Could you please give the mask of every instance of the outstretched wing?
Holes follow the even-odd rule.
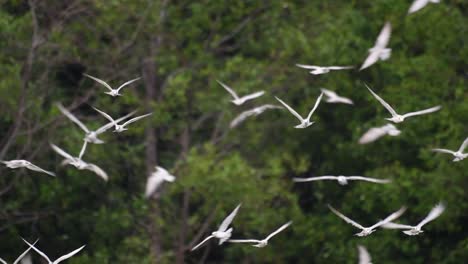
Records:
[[[124,83],[116,89],[118,93],[123,87],[124,87],[142,78],[140,77],[133,79]]]
[[[359,259],[359,264],[371,264],[371,259],[370,255],[365,247],[361,245],[358,245]]]
[[[432,209],[426,217],[426,218],[421,221],[417,226],[420,227],[424,226],[424,225],[438,217],[443,213],[446,207],[445,204],[441,203],[439,203],[433,208]]]
[[[222,81],[217,80],[218,83],[227,91],[232,95],[233,98],[234,96],[234,99],[239,99],[238,95],[236,94],[234,90],[233,90],[228,86],[221,82]]]
[[[284,102],[280,99],[277,97],[275,97],[286,109],[298,119],[299,119],[302,123],[303,119],[297,112]]]
[[[229,226],[233,220],[237,213],[241,205],[240,203],[231,213],[231,214],[226,217],[221,224],[218,229],[218,231],[226,231]]]
[[[328,208],[335,214],[341,218],[346,222],[360,229],[366,229],[363,226],[349,218],[342,214],[331,206],[329,205],[328,204]]]
[[[313,70],[320,69],[324,67],[313,65],[308,65],[300,64],[296,64],[296,66],[301,68]]]
[[[163,179],[160,175],[156,173],[152,173],[151,176],[148,177],[146,185],[145,196],[147,198],[151,197],[164,180]]]
[[[192,248],[191,251],[193,251],[200,247],[202,245],[207,241],[212,238],[214,237],[211,235],[210,235],[201,242]]]
[[[333,91],[323,88],[320,89],[322,93],[326,95],[328,97],[335,98],[339,96]]]
[[[87,74],[82,74],[85,76],[92,79],[97,82],[109,89],[111,91],[113,90],[111,86],[109,85],[104,81],[98,78],[91,76]]]
[[[309,113],[307,117],[307,120],[311,120],[310,119],[312,115],[315,111],[320,103],[321,100],[323,96],[323,93],[321,93],[317,100],[316,101],[316,102],[313,108]]]
[[[59,109],[62,113],[63,114],[73,122],[76,124],[83,130],[87,133],[89,133],[90,132],[88,128],[80,121],[70,112],[62,105],[62,104],[58,103],[56,104]]]
[[[391,229],[412,229],[413,227],[414,226],[400,224],[391,222],[389,222],[384,224],[383,223],[382,228]]]
[[[80,251],[86,246],[84,244],[83,246],[67,254],[62,256],[53,262],[52,264],[57,264],[64,260],[69,258],[76,254]]]
[[[433,107],[423,110],[412,112],[407,113],[402,116],[404,117],[409,117],[413,116],[426,114],[431,113],[437,111],[441,109],[441,106],[437,106]]]
[[[244,96],[241,98],[244,99],[245,101],[250,100],[261,96],[266,92],[262,91],[259,91],[257,92],[256,92],[252,94]]]
[[[385,130],[380,127],[373,127],[375,128],[370,128],[367,132],[362,135],[358,142],[360,143],[358,144],[367,144],[373,142],[386,134]]]
[[[78,158],[79,159],[81,160],[85,152],[87,147],[87,143],[88,143],[85,139],[84,142],[80,151]]]
[[[361,70],[360,71],[369,67],[377,62],[379,58],[379,53],[377,52],[371,51],[362,65],[359,70]]]
[[[32,244],[27,241],[23,238],[22,239],[26,244],[40,255],[47,260],[48,263],[52,263],[46,254],[41,251],[34,246],[34,244]]]
[[[114,122],[109,122],[109,123],[101,127],[94,132],[98,135],[106,131],[112,127],[116,124],[130,117],[136,113],[138,111],[134,111],[124,116],[119,118],[119,119],[112,121]]]
[[[227,240],[227,242],[234,243],[259,243],[260,241],[261,240],[251,239],[231,239]]]
[[[23,259],[28,252],[32,249],[31,245],[30,248],[29,246],[27,250],[26,250],[15,260],[13,264],[16,264]],[[34,245],[37,243],[39,239],[38,239],[33,243],[31,244]],[[6,264],[6,262],[4,263]],[[21,263],[23,263],[22,261]],[[29,263],[31,263],[30,261]]]
[[[408,11],[408,14],[414,13],[414,12],[418,11],[424,7],[428,4],[429,0],[415,0],[410,7]]]
[[[388,216],[383,220],[380,221],[374,225],[369,228],[373,229],[376,228],[384,224],[392,221],[396,219],[402,215],[406,210],[406,207],[401,207],[399,210],[393,213]]]
[[[339,70],[348,69],[352,69],[355,67],[353,66],[330,66],[326,68],[329,68],[327,69],[334,70]]]
[[[445,149],[435,148],[431,150],[435,152],[445,153],[452,154],[452,156],[455,152],[451,150]]]
[[[94,107],[91,107],[95,110],[111,122],[114,122],[115,124],[115,121],[111,116],[104,112]]]
[[[51,143],[50,144],[50,145],[55,152],[56,152],[63,157],[69,160],[73,160],[74,158],[74,157],[64,151],[57,146]]]
[[[85,168],[86,169],[92,171],[100,177],[105,181],[108,181],[108,176],[106,172],[101,169],[101,168],[94,164],[88,163]]]
[[[27,164],[27,168],[34,171],[45,173],[47,174],[55,177],[56,176],[55,173],[45,170],[39,167],[38,166],[31,163],[28,166]]]
[[[468,136],[464,141],[460,147],[458,151],[461,152],[463,152],[468,145]]]
[[[230,124],[230,128],[233,128],[237,126],[241,123],[247,118],[251,116],[255,115],[255,111],[253,110],[247,110],[249,111],[245,111],[240,114],[234,119],[232,120]]]
[[[379,35],[375,43],[374,47],[384,48],[386,47],[389,41],[391,34],[391,26],[390,22],[386,22]]]
[[[366,83],[365,85],[374,97],[389,111],[392,116],[394,116],[398,115],[394,109],[386,102],[374,92],[370,88]]]
[[[292,224],[292,221],[290,221],[280,227],[275,231],[274,232],[267,236],[265,240],[267,240],[267,241],[274,236],[285,229],[290,225]]]
[[[392,181],[388,179],[381,179],[371,178],[360,176],[348,176],[350,177],[345,177],[349,180],[359,180],[371,182],[376,183],[380,183],[382,184],[389,183]]]
[[[320,176],[318,177],[300,178],[293,178],[293,181],[296,182],[307,182],[311,181],[328,180],[337,180],[338,177],[334,176]]]
[[[152,113],[147,113],[149,114],[142,115],[131,119],[125,122],[122,126],[126,126],[130,124],[146,117],[152,115]]]

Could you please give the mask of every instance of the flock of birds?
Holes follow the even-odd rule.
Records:
[[[127,126],[153,114],[149,113],[131,118],[136,112],[136,110],[122,117],[115,119],[103,111],[96,108],[93,108],[109,122],[93,131],[86,126],[74,115],[61,104],[56,103],[60,112],[84,131],[83,144],[78,156],[71,155],[51,142],[50,147],[58,154],[64,158],[61,165],[70,165],[79,170],[90,170],[105,181],[109,179],[107,173],[97,165],[82,160],[88,144],[101,144],[105,142],[97,137],[112,128],[114,133],[120,133],[128,130]],[[389,229],[402,229],[404,234],[412,236],[422,233],[422,227],[442,214],[445,209],[444,203],[438,203],[421,222],[414,226],[397,223],[393,222],[405,212],[407,207],[403,207],[371,226],[365,227],[328,205],[332,213],[360,230],[355,236],[367,236],[376,231],[378,227]],[[280,98],[274,97],[282,106],[270,104],[259,106],[244,112],[231,121],[230,127],[234,128],[250,117],[259,115],[269,109],[286,109],[299,120],[300,124],[296,125],[295,128],[304,129],[314,124],[311,120],[312,116],[317,109],[324,95],[327,103],[339,103],[353,105],[353,101],[332,91],[322,88],[320,94],[311,110],[305,118],[297,112]],[[229,243],[248,243],[255,247],[266,247],[270,239],[291,225],[292,221],[286,223],[274,231],[263,239],[231,239],[233,229],[231,225],[241,206],[240,203],[222,222],[216,231],[192,248],[192,251],[197,249],[210,239],[214,238],[219,240],[218,244]],[[391,55],[391,49],[387,47],[391,33],[391,24],[386,22],[373,47],[369,49],[369,54],[360,68],[360,70],[366,69],[380,60],[387,60]],[[397,124],[403,122],[406,118],[435,112],[440,110],[441,106],[436,106],[426,109],[403,114],[399,114],[389,104],[366,85],[367,88],[372,95],[391,115],[387,120]],[[365,181],[373,183],[384,184],[390,183],[390,179],[379,179],[360,176],[339,176],[325,175],[308,178],[293,178],[293,182],[305,182],[327,180],[335,180],[341,185],[346,185],[350,181]],[[163,182],[175,182],[175,176],[170,174],[167,170],[159,166],[155,166],[155,170],[148,178],[144,197],[150,198]],[[34,245],[38,242],[31,243],[23,239],[29,247],[13,263],[32,264],[31,258],[28,252],[32,249],[45,259],[50,264],[57,264],[75,255],[86,246],[83,246],[53,261]],[[389,123],[379,127],[370,128],[359,140],[360,145],[372,142],[385,135],[397,136],[402,132]],[[24,168],[56,177],[55,173],[44,169],[26,160],[0,161],[10,169]],[[240,97],[232,88],[221,82],[217,81],[233,98],[232,103],[238,106],[264,95],[264,90]],[[312,75],[326,74],[332,71],[353,69],[355,66],[321,66],[298,64],[296,66],[309,70]],[[121,89],[141,79],[136,78],[126,82],[115,89],[104,81],[87,74],[83,75],[95,81],[108,89],[105,93],[113,97],[122,96]],[[460,161],[468,157],[468,153],[463,153],[468,145],[468,136],[457,151],[437,148],[432,151],[450,154],[454,156],[453,162]],[[429,3],[438,3],[440,0],[415,0],[408,11],[409,14],[418,11]],[[359,264],[371,264],[371,258],[365,247],[358,245]],[[0,263],[8,263],[0,258]]]

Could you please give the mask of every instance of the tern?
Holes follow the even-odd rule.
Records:
[[[30,170],[45,173],[51,176],[56,176],[55,173],[45,170],[37,166],[26,160],[11,160],[9,161],[0,161],[1,162],[5,164],[8,168],[14,169],[24,167]]]
[[[468,153],[463,153],[463,152],[468,145],[468,136],[463,142],[459,149],[456,151],[454,151],[446,149],[443,149],[437,148],[431,150],[437,152],[452,154],[455,158],[453,160],[453,162],[457,162],[462,160],[468,157]]]
[[[24,258],[32,248],[32,246],[29,246],[27,250],[22,253],[13,263],[14,264],[16,264],[20,262],[20,260],[22,264],[24,262],[22,261]],[[8,263],[4,260],[0,258],[0,263],[2,264],[6,264]],[[38,241],[37,239],[32,245],[35,245]]]
[[[440,216],[444,211],[446,207],[443,203],[440,203],[433,207],[429,213],[418,225],[414,226],[399,224],[391,222],[385,223],[387,224],[382,225],[383,228],[394,229],[405,229],[407,230],[403,231],[406,235],[413,236],[425,232],[420,229],[424,226],[424,225]]]
[[[236,117],[236,118],[232,120],[230,124],[230,128],[233,128],[237,126],[250,116],[257,116],[261,114],[265,111],[269,109],[283,109],[283,107],[269,104],[266,104],[243,112]]]
[[[369,54],[368,56],[361,67],[360,70],[362,70],[369,67],[375,63],[379,60],[386,60],[390,58],[391,54],[391,49],[387,47],[391,34],[391,24],[388,22],[386,22],[379,35],[374,45],[375,46],[370,49],[369,50]]]
[[[227,91],[234,97],[234,100],[230,101],[236,105],[241,105],[247,101],[250,100],[254,99],[261,96],[266,92],[262,91],[259,91],[252,94],[241,97],[238,96],[237,93],[228,86],[218,80],[216,81]]]
[[[119,121],[114,120],[111,116],[104,112],[98,109],[93,107],[93,108],[107,119],[113,124],[114,124],[115,128],[113,132],[119,132],[119,133],[124,131],[127,130],[126,126],[141,119],[146,117],[150,115],[152,115],[152,113],[150,113],[136,117],[133,118],[120,125],[117,123]],[[137,112],[135,111],[125,116],[133,115],[133,114]]]
[[[325,175],[327,176],[322,176],[306,178],[293,178],[294,183],[295,182],[307,182],[311,181],[328,180],[337,180],[340,185],[347,185],[349,180],[358,180],[365,181],[382,184],[390,183],[392,181],[388,179],[381,179],[371,178],[360,176],[341,176],[343,175],[337,176],[333,176]]]
[[[309,72],[314,75],[318,75],[328,73],[332,70],[341,70],[352,69],[355,67],[353,66],[320,66],[312,65],[296,64],[296,66],[302,68],[311,70],[313,70]]]
[[[92,79],[97,82],[106,87],[109,91],[105,93],[110,95],[114,97],[117,96],[122,96],[119,92],[122,88],[142,78],[140,77],[136,78],[126,82],[121,85],[116,89],[114,89],[108,84],[104,81],[95,77],[91,76],[87,74],[82,74],[85,76]]]
[[[328,90],[324,88],[321,88],[322,93],[327,97],[325,101],[325,102],[330,103],[334,103],[353,104],[353,102],[351,99],[344,97],[338,96],[334,91]]]
[[[40,255],[47,260],[48,264],[57,264],[71,257],[76,254],[80,251],[85,247],[85,245],[65,255],[64,255],[53,261],[50,260],[48,256],[38,249],[35,246],[24,239],[22,240],[27,244]]]
[[[408,14],[411,14],[418,11],[423,8],[430,3],[435,3],[433,4],[440,3],[440,0],[415,0],[410,7],[408,11]]]
[[[293,109],[288,105],[280,99],[277,97],[275,97],[282,105],[286,107],[287,110],[297,118],[300,120],[301,124],[300,124],[294,127],[297,128],[306,128],[310,126],[316,122],[311,122],[310,119],[320,103],[321,100],[323,96],[323,94],[322,92],[316,101],[316,102],[313,108],[309,113],[306,119],[305,119],[300,115]]]
[[[236,243],[255,243],[255,244],[251,246],[262,248],[268,245],[268,240],[272,238],[274,236],[288,227],[292,222],[293,221],[289,221],[289,222],[285,224],[280,227],[275,231],[262,240],[252,239],[233,239],[227,240],[227,242]]]
[[[212,238],[216,238],[219,239],[219,245],[223,244],[225,242],[231,237],[233,229],[232,227],[228,229],[229,226],[233,220],[237,213],[241,205],[240,203],[223,221],[219,227],[217,231],[212,232],[212,234],[206,238],[201,242],[191,249],[191,251],[194,251],[207,241]]]
[[[370,255],[365,247],[361,245],[358,245],[359,259],[359,264],[372,264]]]
[[[332,207],[332,206],[328,205],[329,209],[338,216],[348,223],[362,230],[361,231],[360,233],[356,233],[355,235],[360,237],[367,236],[376,231],[375,229],[380,226],[381,226],[386,223],[390,222],[396,219],[402,215],[405,212],[406,208],[404,207],[401,208],[397,211],[393,213],[388,216],[383,220],[380,221],[372,226],[368,227],[365,227],[354,221],[342,214]]]
[[[386,118],[386,120],[396,123],[400,123],[404,121],[407,118],[413,116],[421,115],[430,113],[435,112],[441,109],[441,106],[437,106],[422,110],[413,112],[411,112],[401,115],[399,114],[386,102],[374,92],[366,85],[366,86],[373,96],[389,111],[392,116],[391,118]]]
[[[151,174],[148,178],[146,185],[145,197],[148,198],[152,196],[160,185],[164,182],[174,182],[175,180],[175,176],[171,175],[168,171],[161,167],[157,166],[155,167],[156,171]]]
[[[53,144],[50,144],[53,150],[63,157],[66,158],[62,161],[62,165],[71,165],[75,167],[79,170],[89,170],[93,172],[100,177],[105,181],[109,180],[108,179],[108,176],[106,172],[96,165],[91,163],[88,163],[82,160],[82,156],[84,155],[86,149],[87,143],[85,140],[82,148],[78,157],[74,157],[63,150],[61,149],[57,146]]]
[[[381,137],[385,136],[386,135],[393,136],[397,136],[401,134],[401,131],[396,128],[393,124],[386,124],[386,125],[379,127],[374,127],[369,129],[359,140],[359,144],[367,144],[375,141]]]

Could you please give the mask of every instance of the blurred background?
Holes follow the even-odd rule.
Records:
[[[367,247],[375,263],[465,263],[468,259],[468,160],[453,164],[451,156],[430,152],[433,147],[457,149],[468,135],[468,2],[464,0],[447,0],[407,16],[411,0],[325,1],[103,0],[2,0],[0,17],[0,160],[26,159],[57,174],[56,179],[27,170],[0,169],[0,257],[10,262],[27,248],[21,239],[39,240],[37,247],[54,259],[85,244],[85,248],[66,263],[358,263],[357,244]],[[110,180],[106,183],[91,172],[60,166],[61,158],[49,148],[51,142],[76,156],[81,148],[84,132],[58,112],[55,102],[61,102],[89,127],[95,129],[108,122],[91,107],[96,107],[117,118],[137,109],[140,113],[153,112],[152,116],[129,126],[129,130],[118,134],[110,131],[102,135],[103,145],[89,145],[84,158],[107,171]],[[425,233],[411,238],[395,230],[380,230],[365,238],[354,237],[357,230],[331,213],[327,203],[364,225],[370,225],[404,205],[409,208],[398,222],[416,225],[438,201],[446,201],[447,209],[441,217],[425,227]],[[285,110],[273,110],[249,119],[234,129],[229,129],[229,122],[243,111],[265,103],[277,104],[276,95],[305,116],[314,104],[322,86],[354,100],[354,106],[322,102],[312,119],[317,123],[306,129],[294,129],[298,121]],[[402,132],[399,137],[386,137],[367,145],[358,145],[358,138],[371,127],[384,125],[389,114],[366,89],[365,82],[399,111],[408,112],[442,104],[440,112],[406,120],[397,126]],[[386,21],[390,21],[393,28],[390,44],[392,57],[365,70],[338,71],[316,76],[296,67],[296,63],[320,65],[361,65]],[[258,249],[246,244],[218,244],[214,240],[192,253],[189,249],[214,230],[239,202],[242,206],[233,222],[233,238],[261,238],[291,219],[294,225],[272,239],[267,247]],[[292,183],[292,178],[332,174],[390,178],[394,183],[384,185],[356,181],[342,187],[335,182]],[[151,199],[144,198],[146,180],[156,164],[176,175],[175,183],[165,183]],[[232,105],[230,96],[215,80],[221,80],[242,95],[264,89],[266,95],[240,106]],[[138,76],[143,78],[122,90],[123,97],[109,97],[103,87],[82,74],[97,76],[115,87]]]

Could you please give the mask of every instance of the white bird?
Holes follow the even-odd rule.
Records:
[[[217,231],[212,232],[212,234],[206,238],[201,242],[191,249],[191,251],[194,251],[207,241],[212,238],[216,238],[219,239],[219,245],[223,244],[225,242],[231,237],[233,229],[232,227],[228,229],[229,226],[233,220],[237,213],[241,205],[240,203],[223,221],[219,227]]]
[[[24,258],[32,248],[33,247],[29,246],[28,249],[23,252],[13,263],[14,264],[16,264],[20,262],[20,260],[22,264],[25,258]],[[0,263],[2,264],[6,264],[8,263],[4,260],[0,258]],[[37,239],[32,245],[35,245],[38,241]],[[30,256],[29,254],[28,256]]]
[[[327,176],[322,176],[306,178],[293,178],[294,183],[295,182],[307,182],[311,181],[328,180],[337,180],[340,185],[347,185],[349,180],[358,180],[365,181],[382,184],[390,183],[392,181],[388,179],[381,179],[371,178],[360,176],[341,176],[343,175],[337,176],[333,176],[325,175]]]
[[[111,116],[104,112],[98,109],[93,107],[93,108],[107,119],[113,124],[114,124],[115,128],[113,132],[122,132],[129,129],[126,128],[126,126],[141,119],[146,117],[150,115],[152,115],[152,113],[150,113],[136,117],[133,118],[120,125],[117,123],[118,121],[113,119]],[[133,115],[133,114],[137,112],[135,111],[125,116],[126,117]]]
[[[387,124],[385,125],[380,127],[376,127],[370,128],[367,132],[363,134],[359,140],[359,144],[367,144],[375,141],[381,137],[385,136],[386,135],[393,136],[397,136],[401,134],[401,131],[396,128],[393,124]]]
[[[391,24],[387,21],[379,34],[379,35],[374,45],[370,50],[369,48],[369,54],[368,56],[361,67],[360,70],[362,70],[369,67],[375,63],[379,60],[386,60],[390,58],[391,54],[391,48],[387,48],[388,43],[390,39],[391,33]]]
[[[338,96],[334,91],[328,90],[324,88],[321,88],[322,93],[327,97],[325,101],[325,102],[330,103],[336,103],[353,104],[353,102],[351,99],[344,97]]]
[[[463,142],[459,149],[456,151],[454,151],[446,149],[442,149],[438,148],[432,149],[433,151],[438,152],[451,154],[455,157],[453,160],[453,162],[457,162],[462,160],[468,157],[468,153],[463,153],[463,152],[468,145],[468,136]]]
[[[50,144],[53,150],[63,157],[66,158],[62,161],[62,165],[71,165],[75,167],[79,170],[89,170],[93,172],[100,177],[105,181],[106,181],[108,180],[108,176],[106,172],[96,165],[91,163],[88,163],[82,160],[82,156],[84,155],[86,149],[87,143],[85,140],[82,148],[78,157],[74,157],[63,150],[61,149],[57,146],[53,144]]]
[[[261,114],[265,111],[269,109],[281,109],[284,107],[268,104],[266,104],[243,112],[236,117],[236,118],[232,120],[230,124],[230,128],[233,128],[237,126],[241,123],[246,119],[251,116],[257,116]]]
[[[329,209],[338,216],[348,223],[362,230],[361,231],[360,233],[356,233],[355,235],[360,237],[367,236],[374,232],[377,227],[381,226],[386,223],[390,222],[396,219],[402,215],[405,212],[406,208],[404,207],[401,208],[397,211],[391,214],[383,220],[380,221],[372,226],[368,227],[365,227],[354,221],[342,214],[331,206],[329,205],[328,204]]]
[[[274,236],[288,227],[292,222],[293,221],[289,221],[289,222],[283,225],[276,230],[265,238],[266,239],[261,240],[253,239],[233,239],[227,240],[227,242],[236,243],[255,243],[254,247],[262,248],[268,245],[268,240],[272,238]]]
[[[31,254],[28,254],[26,255],[21,259],[20,264],[33,264]]]
[[[309,72],[314,75],[318,75],[328,73],[332,70],[339,70],[352,69],[355,67],[353,66],[320,66],[312,65],[296,64],[296,66],[302,68],[311,70],[313,70]]]
[[[287,110],[297,118],[300,120],[301,124],[300,124],[294,127],[297,128],[306,128],[316,122],[311,122],[310,119],[320,103],[321,100],[323,96],[323,94],[322,92],[316,101],[316,102],[313,108],[305,119],[300,115],[293,109],[288,105],[280,99],[277,97],[275,97],[282,105],[286,107]]]
[[[420,229],[424,226],[424,225],[440,216],[444,211],[446,207],[443,203],[440,203],[433,207],[429,213],[418,225],[414,226],[399,224],[391,222],[385,223],[387,224],[382,225],[383,228],[394,229],[405,229],[407,230],[403,231],[406,235],[413,236],[425,232]]]
[[[410,7],[408,11],[408,14],[410,14],[418,11],[423,8],[430,3],[435,3],[433,4],[440,3],[440,0],[415,0]]]
[[[359,264],[372,264],[370,255],[365,247],[361,245],[358,245],[359,259]]]
[[[22,240],[26,243],[34,250],[40,255],[47,260],[48,264],[57,264],[71,257],[76,254],[80,251],[85,247],[85,245],[65,255],[64,255],[53,261],[50,260],[48,256],[24,239]]]
[[[160,185],[165,181],[170,182],[174,182],[175,180],[175,176],[171,175],[168,171],[161,167],[157,166],[155,167],[156,171],[151,174],[148,178],[146,185],[145,197],[148,198],[152,196]]]
[[[407,118],[413,116],[421,115],[430,113],[435,112],[441,109],[441,106],[437,106],[422,110],[413,112],[411,112],[401,115],[399,114],[386,102],[374,92],[366,85],[366,86],[373,96],[389,111],[392,116],[391,118],[386,118],[386,120],[396,123],[400,123],[404,121]]]
[[[51,176],[56,176],[55,173],[45,170],[37,166],[26,160],[12,160],[8,161],[0,161],[1,162],[5,164],[8,168],[14,169],[22,167],[28,168],[27,169],[39,172],[45,173]]]
[[[262,91],[259,91],[252,94],[241,97],[238,96],[237,93],[228,86],[218,80],[216,81],[227,91],[231,94],[234,99],[234,100],[230,101],[236,105],[241,105],[247,101],[261,96],[266,92]]]
[[[82,74],[85,76],[92,79],[97,82],[106,87],[109,91],[105,93],[110,95],[114,97],[117,96],[122,96],[119,92],[122,88],[142,78],[140,77],[136,78],[126,82],[119,86],[118,88],[114,89],[108,84],[104,81],[95,77],[91,76],[87,74]]]

